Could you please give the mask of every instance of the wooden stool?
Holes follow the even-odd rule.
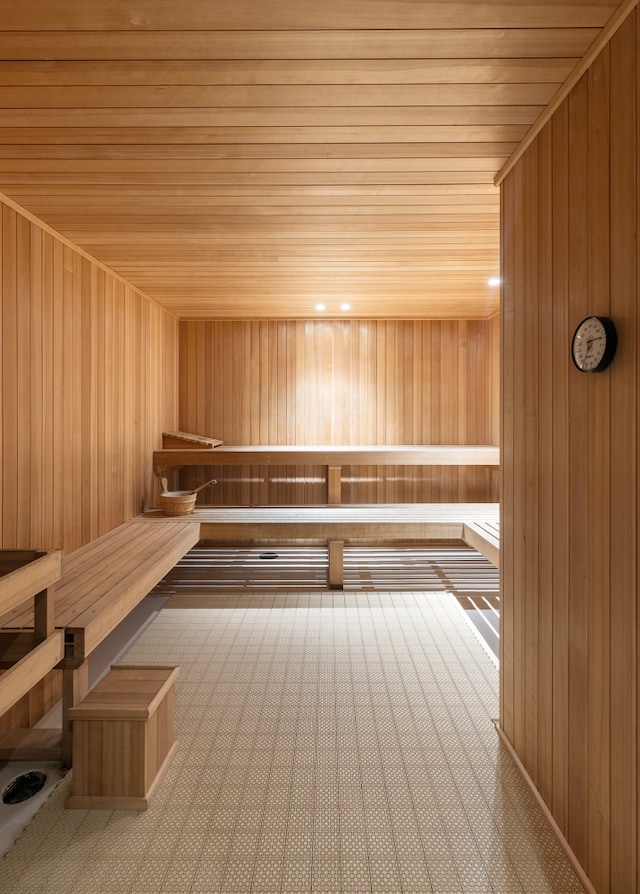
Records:
[[[69,709],[68,716],[73,722],[73,755],[72,791],[66,802],[67,808],[145,810],[156,787],[177,746],[173,732],[174,682],[179,672],[179,667],[118,666],[114,667],[77,706]]]

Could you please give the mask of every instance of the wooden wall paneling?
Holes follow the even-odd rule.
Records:
[[[569,681],[570,691],[569,714],[569,786],[570,794],[568,824],[569,836],[573,850],[583,866],[587,866],[588,750],[587,718],[588,706],[588,674],[587,665],[588,643],[588,571],[587,567],[588,529],[585,521],[588,517],[588,492],[585,484],[589,478],[588,453],[586,446],[589,442],[588,422],[589,406],[587,377],[572,371],[569,387],[571,421],[569,448],[570,452],[570,518],[569,565],[570,581],[569,612]],[[571,332],[588,311],[588,227],[586,197],[588,192],[588,168],[586,135],[588,123],[587,77],[576,86],[569,100],[569,268],[570,284],[569,303]]]
[[[525,546],[527,514],[522,510],[513,518],[513,634],[517,649],[514,653],[514,671],[513,740],[520,753],[524,755],[526,747],[526,712],[527,708],[526,681],[527,638],[526,623],[526,610],[527,598],[526,581]],[[526,313],[521,303],[514,312],[513,325],[514,354],[517,359],[512,371],[513,383],[513,404],[514,454],[512,458],[513,476],[513,497],[514,505],[522,508],[526,507],[526,476],[523,458],[526,452],[526,405],[525,372],[523,364],[527,356]],[[524,222],[514,237],[513,280],[520,296],[525,287],[526,256],[525,187],[525,170],[523,165],[515,175],[515,217]]]
[[[63,540],[70,550],[77,548],[76,523],[76,513],[79,506],[79,492],[74,473],[78,466],[79,457],[76,453],[76,445],[74,427],[74,420],[77,404],[77,389],[81,383],[75,373],[74,362],[76,352],[64,349],[62,356],[62,388],[63,398],[61,412],[62,442],[64,446],[62,456],[64,471],[62,500]],[[68,333],[77,333],[74,313],[73,276],[71,251],[67,245],[63,245],[61,279],[58,283],[61,287],[56,304],[62,319],[61,344],[66,345]]]
[[[552,131],[547,127],[538,138],[538,198],[537,242],[538,264],[537,276],[540,314],[537,321],[538,341],[537,436],[538,471],[536,537],[538,552],[538,705],[534,706],[538,719],[538,752],[537,785],[547,804],[551,804],[553,785],[553,589],[552,568],[553,518],[553,438],[552,410],[554,397],[552,376],[553,362],[553,290],[552,267],[553,234],[552,199]]]
[[[569,667],[567,646],[569,622],[569,503],[567,483],[569,479],[569,377],[572,365],[567,355],[567,342],[569,330],[569,252],[568,175],[569,169],[568,146],[568,102],[564,101],[551,124],[553,149],[552,186],[555,199],[552,204],[552,223],[553,245],[552,272],[553,279],[551,316],[553,335],[553,354],[551,372],[552,401],[548,408],[553,420],[552,486],[553,494],[550,522],[553,536],[550,558],[552,562],[553,626],[552,652],[553,692],[552,795],[551,804],[554,816],[564,834],[568,833],[568,761]]]
[[[501,460],[499,474],[501,531],[500,536],[500,586],[499,655],[501,672],[499,676],[499,714],[501,726],[510,742],[514,742],[514,631],[513,627],[515,546],[513,534],[515,511],[513,498],[514,414],[513,373],[514,366],[515,262],[515,174],[510,174],[501,185],[501,267],[502,291],[500,317],[500,345],[502,373],[500,383],[501,426],[500,435]]]
[[[610,541],[610,621],[611,643],[610,666],[610,728],[615,731],[610,740],[611,797],[610,801],[611,891],[623,890],[637,873],[638,843],[638,751],[636,737],[638,714],[637,608],[638,562],[637,528],[638,487],[637,460],[638,438],[638,334],[636,330],[637,313],[638,253],[635,235],[639,202],[638,194],[637,85],[636,65],[638,16],[632,15],[612,40],[610,56],[610,171],[610,250],[611,256],[610,313],[619,330],[620,340],[615,365],[611,370],[610,425],[611,462],[610,501],[619,522]]]
[[[524,324],[523,360],[524,370],[522,421],[524,444],[524,537],[521,557],[525,596],[521,615],[525,633],[524,668],[524,724],[525,762],[534,781],[538,785],[539,707],[539,633],[538,528],[539,506],[538,478],[539,474],[539,379],[543,372],[540,366],[538,319],[539,287],[538,226],[540,210],[538,206],[538,170],[539,140],[525,158],[524,171],[525,216],[524,221],[524,307],[521,314]]]
[[[118,336],[116,345],[117,355],[116,367],[118,375],[117,382],[117,393],[120,410],[115,416],[118,435],[117,448],[113,466],[114,485],[117,495],[117,510],[121,517],[127,517],[127,501],[124,488],[125,484],[123,478],[126,474],[126,465],[128,461],[128,453],[126,446],[130,421],[125,413],[130,412],[129,403],[126,397],[127,389],[125,366],[125,361],[127,350],[126,328],[127,324],[126,304],[127,288],[122,281],[117,281],[116,288],[118,313],[117,318],[118,325],[117,330]]]
[[[113,459],[115,452],[116,426],[110,424],[117,410],[116,381],[114,375],[104,375],[105,396],[104,401],[105,420],[104,431],[104,465],[101,471],[103,481],[106,516],[105,523],[106,530],[110,530],[115,524],[116,515],[115,508],[113,469]],[[116,309],[115,281],[108,278],[105,287],[105,315],[104,320],[105,342],[105,361],[108,369],[115,363]]]
[[[16,370],[17,384],[17,404],[15,420],[17,443],[17,476],[18,512],[16,534],[17,542],[22,543],[29,539],[30,531],[31,487],[30,469],[31,437],[31,404],[30,395],[32,375],[31,338],[31,283],[29,259],[31,254],[30,225],[26,219],[18,215],[16,221],[16,291],[17,303],[16,332],[17,366]]]
[[[203,377],[206,367],[205,333],[203,327],[199,327],[197,334],[195,348],[195,357],[197,376],[199,380]],[[205,413],[205,406],[206,398],[204,389],[200,388],[196,388],[194,397],[196,406],[196,426],[195,431],[199,433],[206,424]]]
[[[176,338],[177,324],[165,329],[166,312],[27,217],[3,204],[2,211],[2,456],[3,461],[2,546],[62,548],[69,552],[141,510],[147,489],[151,450],[160,445],[161,428],[175,427],[177,377],[175,365],[168,380],[163,369],[155,365],[148,378],[144,365],[155,351],[146,348],[147,340]],[[154,420],[141,422],[148,381],[153,394]]]
[[[95,292],[92,288],[92,267],[86,259],[80,259],[80,297],[82,301],[82,312],[80,326],[80,355],[81,373],[79,382],[80,394],[80,416],[79,421],[81,445],[81,475],[80,479],[81,501],[81,540],[85,543],[97,535],[92,528],[92,509],[95,513],[95,466],[93,460],[95,447],[94,426],[96,409],[93,352],[96,321]]]
[[[489,437],[489,374],[487,370],[488,325],[483,321],[448,323],[393,321],[300,321],[185,322],[180,326],[181,427],[235,443],[455,443],[462,436],[472,443],[485,443]],[[483,469],[472,472],[453,467],[444,469],[377,468],[345,470],[344,500],[362,502],[431,499],[455,500],[472,493],[481,501],[488,498],[489,477]],[[326,470],[311,468],[278,470],[217,470],[221,484],[206,496],[214,502],[264,502],[267,487],[270,502],[325,502]],[[191,470],[182,476],[190,486],[205,473]],[[463,424],[458,404],[468,411],[469,417]],[[195,402],[191,392],[195,389],[204,397]],[[193,359],[205,355],[204,367]]]
[[[12,547],[16,546],[18,501],[17,482],[17,431],[18,427],[17,324],[17,215],[11,210],[3,207],[3,316],[2,320],[3,340],[3,391],[2,395],[3,415],[3,494],[2,512],[3,537],[8,546]]]
[[[431,336],[429,387],[431,394],[431,431],[433,443],[437,443],[438,439],[446,441],[444,429],[446,414],[446,406],[443,402],[442,387],[441,388],[443,346],[442,339],[442,323],[438,322],[430,326]],[[433,483],[431,490],[435,502],[447,500],[444,494],[444,481],[439,477]]]
[[[107,424],[108,414],[107,410],[108,390],[106,374],[96,374],[96,461],[97,465],[96,480],[97,504],[104,507],[110,505],[107,487],[108,428]],[[103,272],[99,270],[96,285],[96,306],[100,315],[101,325],[97,325],[96,352],[96,364],[98,372],[107,370],[108,345],[109,296],[110,292],[107,279]],[[98,515],[98,537],[107,531],[110,526],[111,519],[101,521]]]
[[[599,56],[507,178],[503,186],[503,271],[502,568],[502,653],[501,722],[594,887],[600,893],[639,890],[638,839],[638,542],[638,312],[636,288],[640,272],[636,237],[640,204],[638,177],[640,118],[637,107],[639,18],[634,12]],[[570,338],[578,322],[589,314],[611,315],[619,329],[619,350],[611,367],[600,375],[581,375],[569,361]],[[527,703],[526,737],[517,738],[522,699]],[[522,355],[522,335],[534,327],[538,337]],[[525,409],[517,398],[524,374],[527,378]],[[536,655],[522,665],[522,648],[534,647]],[[526,489],[519,484],[519,456],[526,471]],[[525,604],[527,625],[518,622],[519,606]],[[529,437],[531,424],[536,430],[535,451]],[[537,711],[537,731],[528,713]],[[529,529],[536,505],[536,529]]]
[[[44,350],[43,299],[43,234],[41,229],[30,225],[30,245],[31,257],[29,290],[30,294],[31,319],[29,328],[30,346],[30,363],[29,416],[31,429],[28,452],[29,464],[28,478],[30,482],[29,539],[31,543],[43,543],[42,534],[44,509],[43,480],[43,470],[44,447],[43,436],[44,418],[40,410],[44,402],[44,379],[43,356]]]
[[[64,266],[63,262],[64,244],[58,240],[53,238],[51,246],[52,277],[51,326],[53,334],[53,379],[54,383],[53,404],[53,487],[51,492],[54,515],[54,523],[52,548],[65,548],[63,525],[65,502],[65,476],[61,472],[64,468],[65,457],[64,424],[65,401],[64,396],[64,358],[66,345],[64,335],[65,331],[63,298],[64,290]],[[109,514],[110,503],[106,499],[103,504],[105,515]]]
[[[609,892],[610,820],[610,529],[611,514],[610,491],[610,374],[589,377],[588,456],[590,471],[588,479],[588,567],[587,674],[589,705],[587,729],[588,767],[588,870],[596,890]],[[609,144],[609,48],[605,47],[588,71],[588,281],[588,313],[610,315],[610,277]]]
[[[4,255],[5,251],[4,227],[5,209],[0,206],[0,321],[4,331],[4,301],[6,296],[4,267],[5,261]],[[4,504],[4,424],[4,414],[0,413],[0,507]],[[4,368],[4,339],[0,335],[0,398],[4,406],[5,373]],[[0,537],[3,533],[3,512],[0,508]]]
[[[43,331],[42,338],[43,392],[43,406],[51,407],[50,412],[43,414],[42,431],[42,446],[41,469],[43,494],[42,511],[42,544],[53,543],[55,526],[54,521],[54,506],[53,483],[55,478],[54,471],[55,364],[55,347],[53,339],[53,327],[50,322],[53,318],[53,303],[54,291],[53,238],[48,232],[42,232],[42,273],[41,290]]]
[[[500,414],[501,410],[500,397],[500,373],[501,359],[500,340],[501,318],[499,312],[492,315],[488,321],[489,331],[490,385],[489,399],[490,403],[490,430],[491,444],[500,445]]]

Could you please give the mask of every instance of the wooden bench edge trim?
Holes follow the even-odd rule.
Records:
[[[214,465],[265,466],[290,465],[344,466],[427,465],[464,465],[499,466],[499,448],[493,445],[365,445],[343,446],[333,449],[316,445],[288,447],[284,445],[276,446],[224,445],[214,449],[166,449],[153,451],[153,465],[156,469],[187,465],[197,466]]]
[[[480,553],[499,569],[500,551],[499,541],[489,536],[484,532],[479,530],[473,523],[463,524],[462,538],[466,544]]]
[[[0,599],[0,617],[4,616],[18,608],[39,593],[54,585],[61,578],[63,563],[63,555],[61,550],[47,550],[45,554],[34,560],[27,566],[8,573],[1,578],[0,593],[9,590]],[[12,580],[19,581],[16,587],[12,588]]]
[[[14,728],[0,734],[0,760],[41,761],[60,761],[62,756],[61,729],[35,728]]]
[[[30,691],[49,671],[53,670],[63,657],[64,653],[64,639],[62,631],[55,631],[0,676],[0,716],[8,711],[16,702]]]

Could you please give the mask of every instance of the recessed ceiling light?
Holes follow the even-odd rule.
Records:
[[[318,303],[317,305],[316,303],[316,311],[323,311],[326,309],[326,305],[322,303]]]
[[[488,278],[487,284],[492,287],[500,286],[501,282],[501,281],[500,277],[495,276]]]
[[[348,303],[342,303],[341,306],[341,310],[344,311],[348,311],[351,309],[351,305]]]

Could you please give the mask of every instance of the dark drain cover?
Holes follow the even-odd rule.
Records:
[[[25,801],[37,794],[43,788],[47,778],[46,774],[41,771],[31,771],[22,774],[15,778],[4,790],[2,796],[2,803],[10,805],[18,804]]]
[[[261,554],[260,554],[259,558],[261,559],[268,560],[276,559],[278,558],[278,554],[274,552],[266,552]]]

